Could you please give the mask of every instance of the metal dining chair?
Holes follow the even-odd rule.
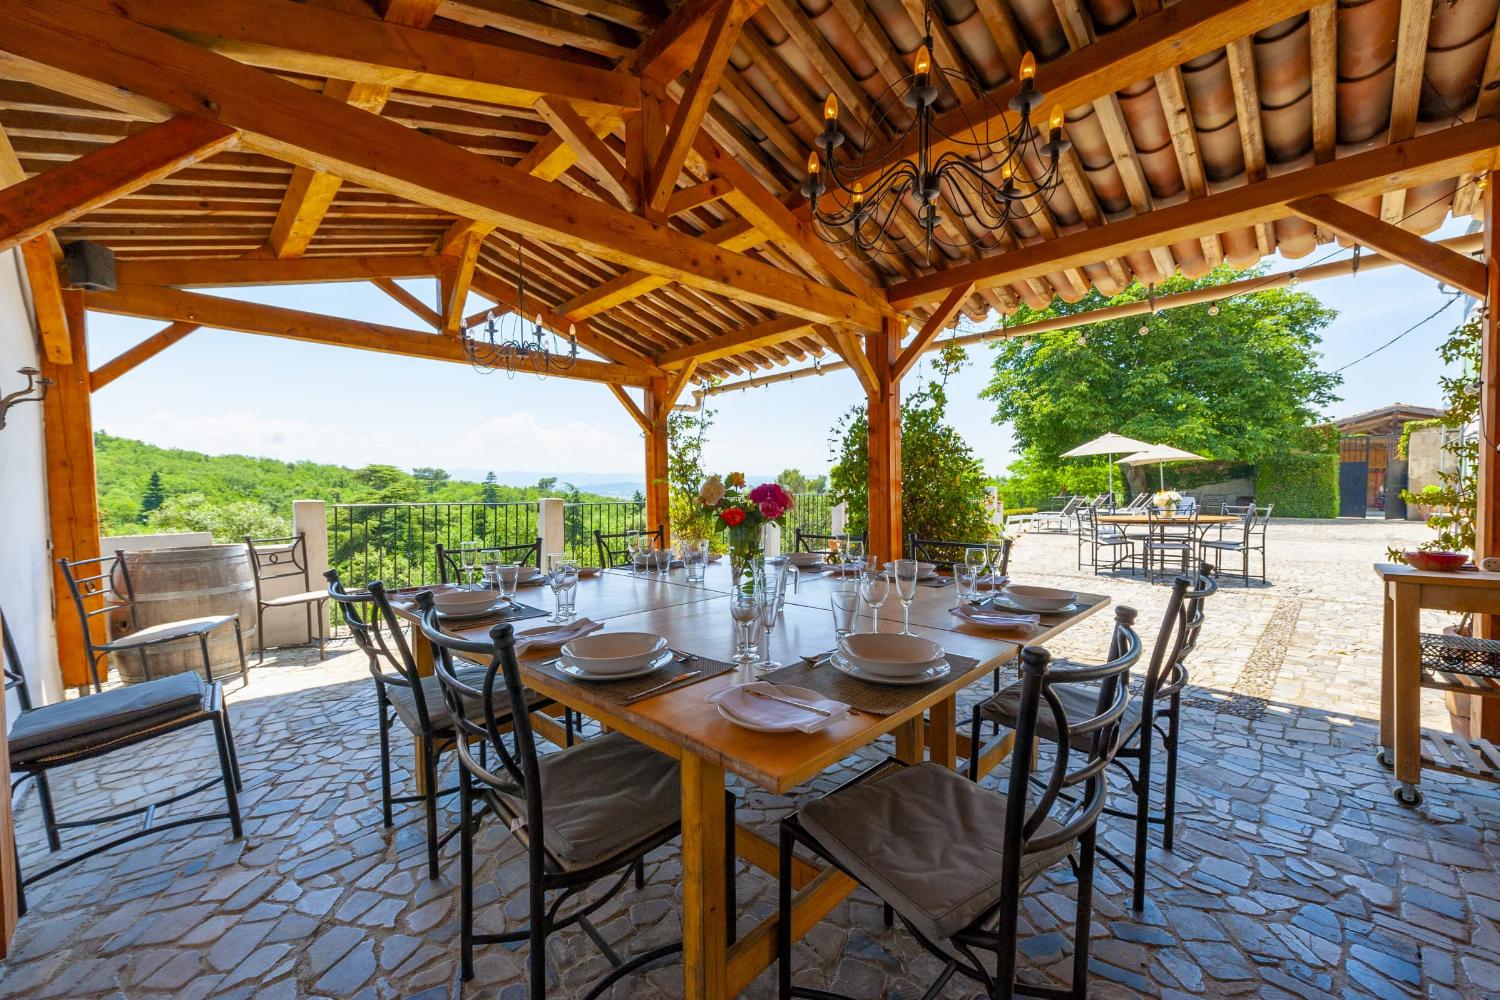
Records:
[[[1187,660],[1196,645],[1204,620],[1204,602],[1217,591],[1212,567],[1203,562],[1196,578],[1178,577],[1172,587],[1138,701],[1134,699],[1122,722],[1119,748],[1112,763],[1123,772],[1135,800],[1133,809],[1106,808],[1108,814],[1134,822],[1134,849],[1130,864],[1104,851],[1105,857],[1132,877],[1134,909],[1143,909],[1149,825],[1163,827],[1163,847],[1170,852],[1174,844],[1182,692],[1188,682]],[[982,721],[1013,729],[1018,725],[1022,687],[1016,683],[973,708],[972,733],[977,738]],[[1158,745],[1164,757],[1164,804],[1160,812],[1152,813],[1151,794]],[[977,740],[971,744],[970,773],[976,772],[981,752]],[[1042,738],[1057,743],[1056,732],[1042,731]],[[1133,773],[1127,764],[1132,759],[1138,763]]]
[[[513,562],[524,566],[528,565],[541,569],[542,539],[539,535],[533,542],[496,546],[487,546],[485,550],[498,551],[506,562]],[[436,562],[440,583],[447,584],[463,579],[462,563],[454,554],[454,550],[447,548],[440,542],[435,544]]]
[[[963,564],[967,551],[997,547],[1001,549],[999,575],[1007,575],[1013,541],[1008,538],[999,542],[965,542],[920,538],[914,533],[908,533],[906,549],[910,559],[942,565]]]
[[[852,533],[844,535],[810,533],[798,528],[794,532],[793,551],[798,552],[819,553],[827,556],[831,551],[833,542],[842,542],[846,539],[859,542],[864,546],[867,542],[867,533]]]
[[[4,616],[0,613],[0,639],[3,643],[4,689],[19,709],[6,735],[10,774],[22,776],[12,782],[13,789],[29,778],[36,784],[49,851],[62,851],[61,831],[101,826],[140,817],[138,828],[112,837],[94,836],[86,850],[28,875],[21,874],[18,851],[19,913],[26,913],[25,887],[113,848],[168,829],[227,819],[234,839],[243,836],[237,795],[242,783],[222,686],[192,673],[181,673],[42,706],[33,705],[20,657]],[[105,815],[58,819],[47,772],[60,767],[95,759],[202,724],[212,726],[219,760],[219,774],[187,789]],[[225,811],[182,815],[169,812],[159,819],[159,811],[222,783]],[[163,755],[171,751],[163,745],[150,752]]]
[[[1173,557],[1177,558],[1182,573],[1189,573],[1189,563],[1196,557],[1199,544],[1199,514],[1196,508],[1186,517],[1165,517],[1154,508],[1147,508],[1148,525],[1144,543],[1143,557],[1146,573],[1153,584],[1158,578],[1158,566],[1165,573],[1167,558]]]
[[[778,955],[778,997],[833,998],[841,994],[792,984],[793,850],[800,845],[872,892],[885,904],[889,924],[897,915],[919,944],[943,964],[926,997],[937,997],[956,973],[978,982],[991,998],[1009,998],[1018,993],[1082,999],[1087,995],[1097,823],[1107,796],[1105,773],[1118,745],[1118,729],[1127,709],[1129,672],[1140,656],[1140,641],[1126,624],[1120,627],[1106,663],[1086,666],[1054,664],[1045,648],[1027,647],[1021,651],[1021,697],[1005,790],[994,790],[937,762],[907,764],[892,757],[784,818],[780,825]],[[1032,986],[1016,979],[1018,936],[1023,895],[1032,882],[1065,859],[1072,865],[1077,884],[1072,981],[1068,988]],[[1044,731],[1062,736],[1052,747],[1054,762],[1038,767],[1033,754]]]
[[[303,607],[306,615],[309,644],[313,641],[316,617],[316,635],[320,662],[325,656],[326,611],[327,591],[312,589],[306,546],[306,533],[300,531],[291,536],[262,538],[244,537],[255,587],[257,607],[257,632],[258,664],[263,663],[266,646],[264,616],[267,609]],[[266,598],[263,587],[267,581],[298,576],[302,578],[304,590],[296,593]]]
[[[1240,525],[1230,526],[1231,530],[1236,529],[1233,535],[1226,537],[1222,527],[1218,538],[1200,541],[1200,553],[1205,559],[1212,553],[1216,569],[1222,571],[1223,555],[1237,553],[1241,555],[1243,586],[1248,587],[1249,579],[1250,552],[1259,552],[1261,560],[1260,582],[1267,583],[1266,568],[1266,536],[1273,505],[1260,508],[1251,505],[1232,512],[1240,514],[1241,520]]]
[[[584,995],[593,1000],[634,970],[682,949],[680,940],[622,959],[588,919],[624,888],[633,873],[641,886],[646,855],[680,835],[679,762],[616,731],[552,753],[539,753],[509,623],[498,623],[484,640],[464,639],[442,630],[430,591],[419,595],[422,633],[432,646],[436,673],[451,716],[458,720],[457,752],[460,763],[460,934],[462,979],[472,979],[474,945],[529,941],[528,976],[531,998],[546,996],[548,936],[575,923],[598,945],[612,968]],[[529,872],[527,927],[502,933],[479,934],[474,931],[475,827],[485,812],[492,815],[525,846]],[[734,859],[735,797],[726,791],[726,858]],[[734,864],[727,865],[725,873],[731,943],[735,908]],[[606,891],[560,916],[563,906],[602,881]],[[486,667],[455,667],[455,655],[483,660]],[[507,712],[513,723],[508,745],[497,721]],[[494,764],[471,749],[476,744],[493,756]],[[483,706],[475,713],[460,710],[470,702]]]
[[[638,531],[627,531],[607,533],[595,529],[594,536],[601,567],[608,568],[634,565],[628,546],[623,543],[628,537],[635,536],[645,539],[654,539],[657,548],[664,548],[665,530],[662,524],[654,532]]]
[[[1085,548],[1089,551],[1093,572],[1097,575],[1099,571],[1101,551],[1110,555],[1105,567],[1113,570],[1128,562],[1133,573],[1136,554],[1136,539],[1128,534],[1118,525],[1098,522],[1098,511],[1080,510],[1079,515],[1078,548],[1078,569],[1082,568]]]
[[[135,595],[124,550],[117,550],[111,555],[71,561],[60,557],[58,561],[80,620],[94,692],[101,691],[100,661],[107,655],[134,652],[139,656],[143,676],[150,680],[149,660],[145,652],[150,648],[187,639],[197,639],[201,651],[204,679],[211,685],[214,681],[207,636],[228,624],[235,632],[242,682],[249,683],[239,613],[198,617],[140,627]],[[101,643],[96,641],[91,624],[95,618],[122,611],[128,615],[130,633]]]

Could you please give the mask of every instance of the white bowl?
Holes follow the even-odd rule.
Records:
[[[1077,593],[1050,588],[1008,585],[1001,591],[1013,604],[1028,611],[1042,613],[1059,611],[1073,604],[1077,599]]]
[[[822,553],[814,552],[793,552],[788,555],[788,559],[791,564],[800,568],[806,568],[818,565],[823,561],[824,557]]]
[[[939,644],[923,637],[903,635],[896,633],[855,633],[839,639],[838,644],[840,652],[854,666],[867,671],[888,676],[909,676],[920,672],[944,660],[944,650]]]
[[[494,605],[501,598],[497,592],[489,590],[456,590],[452,591],[433,591],[434,606],[443,614],[456,615],[482,613]]]
[[[654,634],[641,632],[602,632],[572,640],[561,647],[561,654],[574,665],[587,673],[606,674],[623,673],[643,668],[667,647],[666,639]]]

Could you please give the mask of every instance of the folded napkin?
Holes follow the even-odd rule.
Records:
[[[964,604],[952,609],[954,614],[973,623],[990,627],[1033,627],[1040,624],[1040,615],[1032,613],[1015,613],[987,610],[973,604]]]
[[[814,733],[846,715],[850,706],[842,702],[826,699],[807,701],[789,697],[774,685],[763,680],[724,689],[709,697],[707,701],[722,704],[734,715],[752,724],[769,727],[789,727],[808,733]],[[784,703],[756,697],[747,692],[751,690],[759,690],[831,713],[827,718]]]
[[[574,639],[585,636],[604,628],[604,624],[585,618],[581,618],[568,623],[554,626],[546,626],[515,633],[514,642],[515,654],[519,656],[524,655],[533,648],[558,647]]]

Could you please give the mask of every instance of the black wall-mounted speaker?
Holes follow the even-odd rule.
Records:
[[[116,287],[116,274],[114,251],[100,244],[83,241],[67,243],[63,248],[69,287],[95,291],[114,291]]]

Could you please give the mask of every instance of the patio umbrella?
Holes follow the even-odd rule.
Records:
[[[1164,490],[1164,465],[1168,462],[1195,461],[1207,461],[1204,456],[1163,444],[1159,444],[1120,459],[1114,464],[1131,465],[1148,464],[1154,462],[1159,465],[1159,478],[1160,488]]]
[[[1153,445],[1110,432],[1063,453],[1061,457],[1068,458],[1083,457],[1103,455],[1111,457],[1115,455],[1128,455],[1151,449]],[[1113,464],[1108,465],[1111,502],[1113,505]]]

